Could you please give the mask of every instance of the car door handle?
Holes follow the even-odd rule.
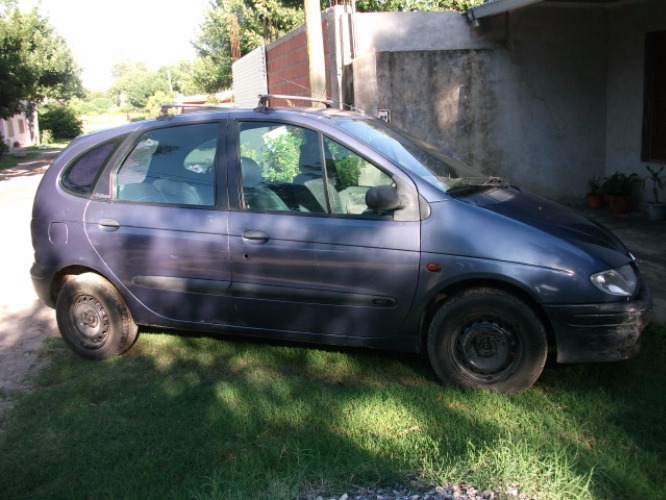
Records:
[[[243,240],[249,243],[254,244],[265,244],[270,240],[270,236],[266,232],[259,230],[247,230],[242,233]]]
[[[104,218],[99,221],[98,224],[101,229],[107,231],[114,231],[120,228],[120,224],[117,220],[113,219]]]

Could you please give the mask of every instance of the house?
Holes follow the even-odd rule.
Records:
[[[25,113],[19,113],[7,119],[0,119],[0,132],[4,141],[8,145],[10,152],[20,148],[32,146],[36,143],[30,131],[30,124]]]
[[[534,191],[568,203],[580,203],[587,188],[587,180],[594,175],[606,176],[616,171],[646,175],[645,164],[666,163],[666,2],[662,0],[491,0],[462,14],[451,12],[423,13],[354,13],[347,7],[333,7],[322,16],[327,56],[327,82],[329,96],[376,116],[381,116],[436,145],[446,149],[478,169]],[[288,89],[274,90],[277,84],[307,93],[307,81],[297,77],[303,72],[303,58],[282,56],[283,64],[271,71],[271,58],[286,44],[305,46],[304,37],[297,30],[265,47],[266,88],[270,93],[290,93]]]

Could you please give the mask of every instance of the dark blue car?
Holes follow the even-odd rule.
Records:
[[[615,236],[574,211],[477,172],[422,141],[360,114],[329,109],[280,109],[263,106],[254,110],[220,109],[163,117],[79,137],[56,159],[46,173],[35,198],[32,227],[35,262],[30,273],[41,301],[55,308],[60,332],[73,351],[88,358],[104,359],[130,349],[141,325],[428,353],[433,368],[442,381],[464,387],[507,392],[528,389],[539,377],[549,352],[561,363],[620,360],[636,354],[652,301],[633,257]]]

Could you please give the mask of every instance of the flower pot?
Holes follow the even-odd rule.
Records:
[[[597,193],[588,193],[587,196],[587,203],[589,208],[596,209],[601,208],[603,205],[603,197],[601,194]]]
[[[648,205],[648,220],[653,221],[658,221],[662,220],[666,218],[666,203],[657,203],[649,202]]]
[[[620,215],[630,213],[633,207],[633,198],[628,195],[607,195],[607,199],[609,207],[611,211],[615,215]]]

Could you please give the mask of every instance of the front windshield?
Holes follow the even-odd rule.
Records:
[[[436,187],[452,195],[465,196],[493,186],[497,186],[503,183],[499,178],[486,176],[472,169],[460,161],[427,143],[406,133],[381,122],[364,119],[341,118],[336,120],[336,124],[383,155],[396,164],[411,172]]]

